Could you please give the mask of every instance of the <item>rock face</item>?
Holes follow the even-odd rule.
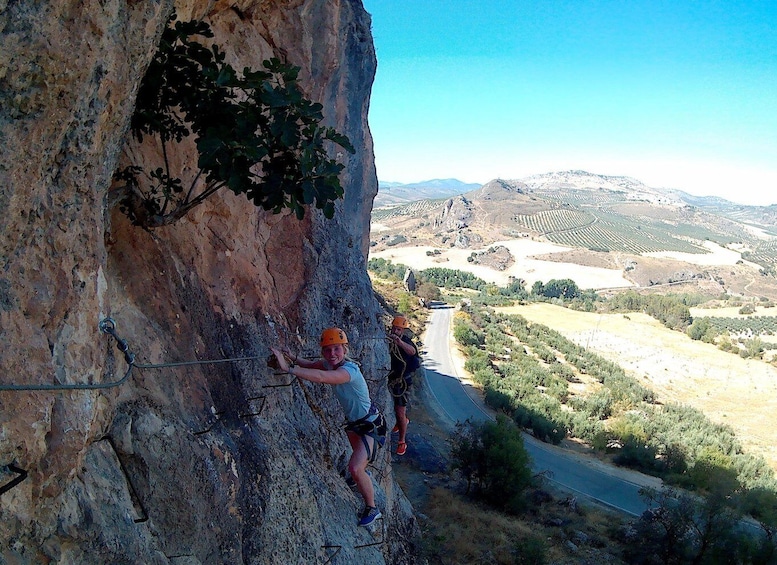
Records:
[[[368,17],[359,0],[58,0],[54,2],[0,2],[0,133],[3,155],[0,165],[0,427],[0,563],[319,563],[412,563],[417,527],[409,504],[393,479],[389,452],[384,449],[372,470],[378,501],[386,517],[373,533],[356,527],[361,502],[340,477],[350,452],[339,407],[327,386],[291,381],[266,366],[270,344],[283,344],[302,354],[316,356],[319,331],[334,324],[345,329],[377,403],[391,416],[382,368],[388,365],[383,316],[365,271],[371,205],[378,188],[366,112],[376,64]],[[181,19],[206,18],[234,68],[255,67],[272,55],[298,65],[309,97],[322,103],[327,121],[349,137],[358,152],[343,157],[345,197],[331,221],[311,209],[303,221],[262,211],[230,193],[220,194],[174,225],[149,232],[132,226],[119,210],[110,179],[120,160],[137,89],[172,7]],[[114,319],[114,334],[100,332],[101,320]],[[29,390],[53,386],[83,386],[61,390]],[[116,347],[119,339],[126,343],[126,355]],[[127,358],[133,356],[136,366],[128,372]]]
[[[436,228],[445,229],[452,231],[460,230],[467,227],[473,215],[471,202],[466,198],[462,196],[456,196],[446,201],[441,212],[434,220],[434,225]]]

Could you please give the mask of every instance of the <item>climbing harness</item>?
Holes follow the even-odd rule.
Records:
[[[385,444],[387,428],[384,417],[373,403],[366,415],[358,420],[352,422],[348,422],[344,427],[346,431],[350,431],[359,435],[365,447],[368,458],[368,463],[373,463],[377,455],[378,449]],[[371,437],[374,442],[371,450],[367,437]]]

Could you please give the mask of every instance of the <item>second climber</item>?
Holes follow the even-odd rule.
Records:
[[[412,384],[412,375],[419,368],[421,363],[417,347],[408,334],[410,326],[408,319],[404,316],[398,315],[393,318],[389,333],[389,349],[391,360],[391,367],[388,377],[388,386],[393,398],[394,408],[396,419],[396,425],[393,431],[398,433],[397,455],[405,455],[407,447],[406,435],[409,422],[407,414],[409,402],[409,391]]]

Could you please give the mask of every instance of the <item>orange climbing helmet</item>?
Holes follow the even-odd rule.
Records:
[[[326,346],[340,344],[348,344],[348,340],[344,331],[336,327],[332,327],[324,330],[321,335],[320,344],[322,348]]]
[[[410,327],[409,322],[407,318],[401,315],[396,315],[392,322],[392,326],[401,328],[406,329]]]

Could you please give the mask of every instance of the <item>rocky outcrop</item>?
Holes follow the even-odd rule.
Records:
[[[503,271],[514,264],[515,260],[508,248],[502,245],[490,246],[486,251],[473,252],[468,259],[471,263],[490,267],[498,271]]]
[[[366,114],[375,65],[369,17],[358,0],[147,0],[67,0],[21,3],[0,1],[0,85],[2,157],[0,169],[0,485],[0,561],[20,563],[334,563],[410,563],[417,528],[409,504],[394,481],[388,452],[384,451],[372,471],[385,519],[373,533],[355,526],[361,503],[340,477],[349,453],[338,406],[327,387],[295,382],[273,372],[264,361],[275,342],[315,356],[320,329],[334,324],[345,328],[378,403],[387,409],[390,401],[381,377],[388,360],[381,309],[365,272],[370,208],[378,187]],[[310,98],[322,102],[328,122],[351,139],[357,154],[344,156],[344,197],[331,221],[311,209],[302,222],[287,214],[272,215],[229,193],[221,194],[174,225],[149,232],[132,226],[118,209],[110,178],[119,163],[138,86],[172,7],[181,19],[206,18],[235,68],[255,67],[274,54],[302,67],[301,77]],[[101,320],[115,320],[115,336],[100,331]],[[127,354],[117,349],[117,338],[126,341]],[[128,372],[127,358],[134,355],[136,367]]]
[[[456,231],[467,227],[473,216],[472,207],[472,203],[466,198],[462,196],[456,196],[445,201],[442,210],[434,220],[434,227],[441,229],[445,229],[449,231]]]

